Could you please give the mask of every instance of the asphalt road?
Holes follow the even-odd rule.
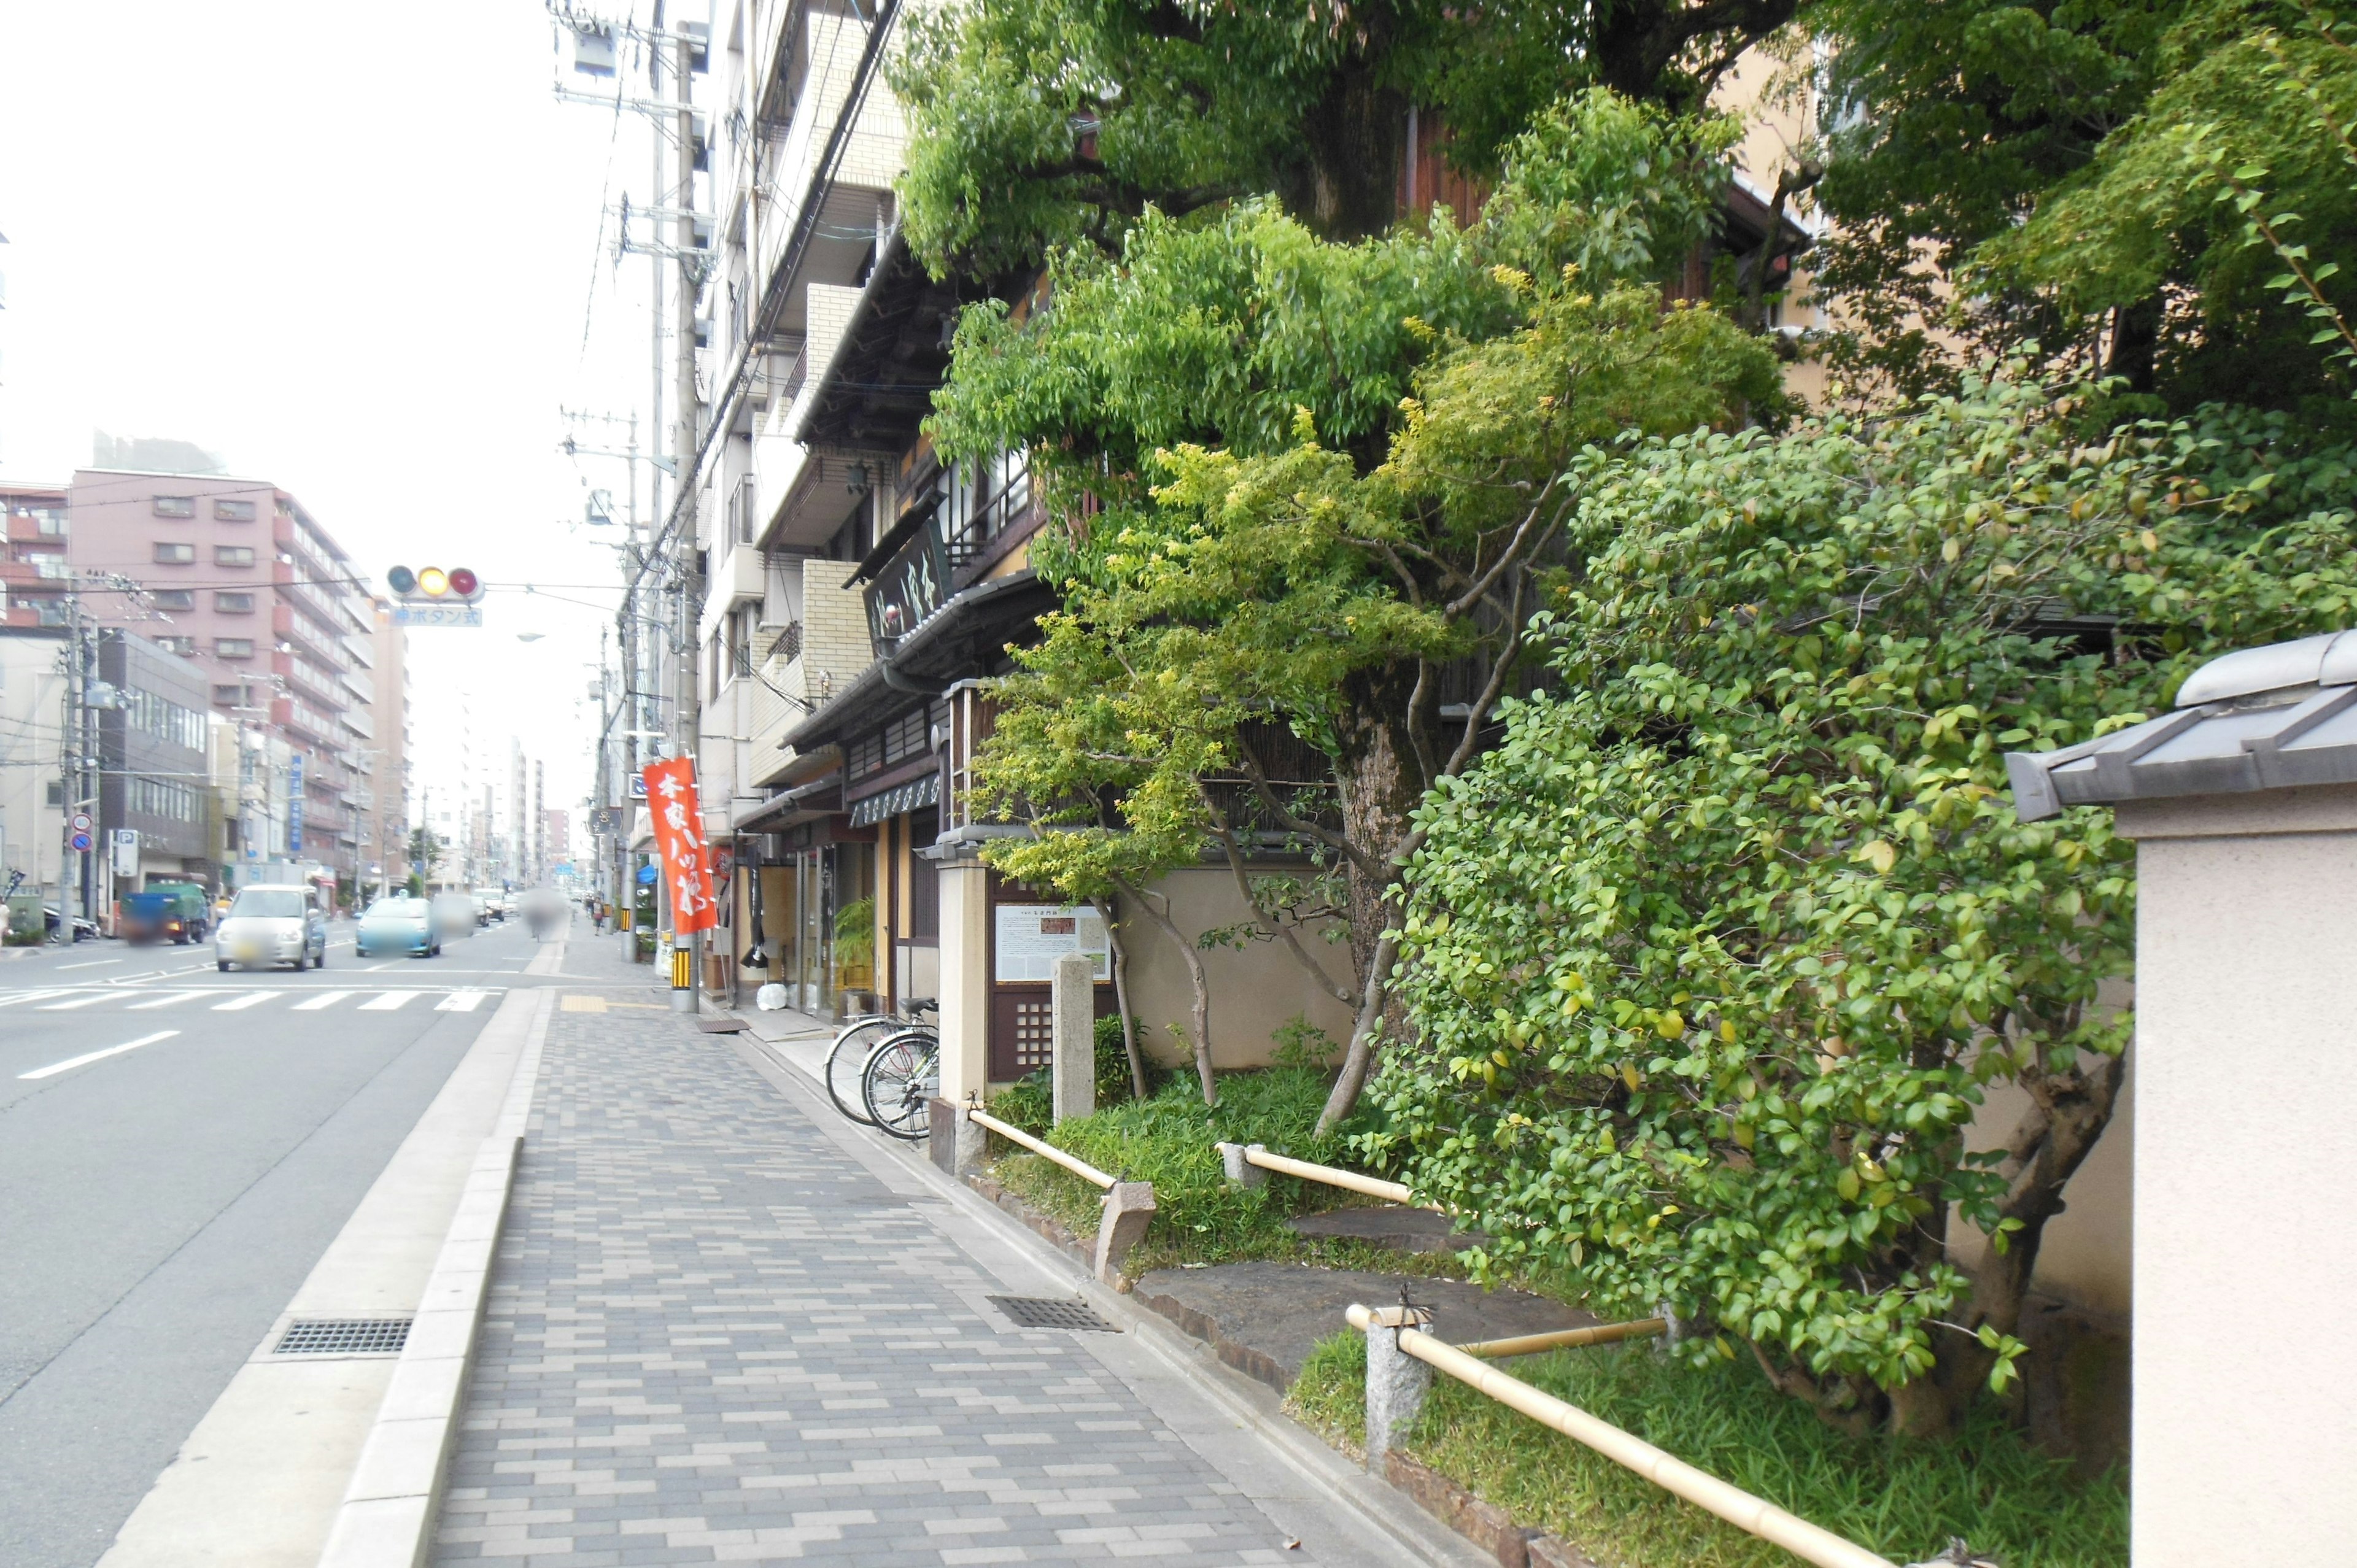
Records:
[[[91,1563],[277,1316],[511,986],[538,947],[517,922],[448,944],[439,959],[357,959],[340,923],[323,971],[216,972],[209,947],[133,948],[98,940],[0,960],[0,1563],[11,1568],[83,1568]]]

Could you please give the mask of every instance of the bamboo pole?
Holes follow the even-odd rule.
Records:
[[[1272,1154],[1257,1144],[1246,1147],[1243,1156],[1248,1163],[1264,1168],[1401,1204],[1410,1203],[1410,1188],[1405,1184],[1391,1182],[1349,1171]]]
[[[1402,1350],[1494,1400],[1569,1436],[1687,1501],[1822,1568],[1898,1568],[1890,1561],[1679,1460],[1631,1434],[1514,1378],[1416,1328],[1394,1329]],[[1352,1305],[1346,1315],[1351,1326],[1364,1331],[1374,1324],[1374,1315],[1363,1305]]]
[[[1652,1337],[1667,1331],[1666,1321],[1658,1317],[1630,1322],[1593,1326],[1459,1345],[1454,1348],[1465,1354],[1488,1359],[1532,1354],[1550,1349],[1571,1348]]]
[[[972,1121],[1046,1158],[1101,1187],[1109,1190],[1116,1184],[1116,1177],[1102,1171],[1073,1155],[979,1110],[970,1110],[966,1112]]]

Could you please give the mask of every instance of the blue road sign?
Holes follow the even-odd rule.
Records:
[[[92,838],[90,833],[78,832],[72,834],[70,840],[70,848],[78,853],[89,852],[92,846]]]

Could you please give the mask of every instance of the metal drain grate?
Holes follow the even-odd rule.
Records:
[[[302,1320],[291,1324],[272,1353],[275,1355],[341,1355],[398,1353],[404,1348],[413,1319],[400,1318]]]
[[[993,1295],[986,1297],[1019,1326],[1109,1332],[1121,1331],[1081,1301]]]

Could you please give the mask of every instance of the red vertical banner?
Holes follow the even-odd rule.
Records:
[[[655,844],[669,890],[674,934],[686,934],[715,928],[718,923],[706,845],[702,834],[699,805],[693,758],[681,757],[652,764],[643,769]]]

